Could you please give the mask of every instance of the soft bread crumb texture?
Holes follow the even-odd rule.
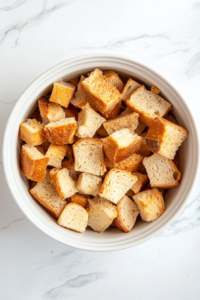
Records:
[[[68,145],[61,145],[63,146],[55,145],[51,144],[48,149],[45,156],[49,158],[49,162],[48,165],[51,166],[58,168],[62,167],[61,166],[61,163],[68,150]]]
[[[86,173],[82,173],[79,177],[77,183],[76,188],[81,192],[85,194],[91,195],[93,196],[97,196],[99,192],[99,190],[102,184],[102,178],[98,176],[91,174]]]
[[[132,155],[127,158],[128,159],[123,160],[118,163],[113,163],[109,158],[105,156],[105,162],[106,166],[108,169],[117,168],[123,170],[125,170],[131,172],[137,172],[140,168],[142,164],[142,162],[144,157],[138,154],[132,154]]]
[[[133,185],[138,179],[137,175],[133,175],[129,172],[122,170],[114,168],[108,172],[100,189],[99,195],[103,198],[107,199],[114,203],[115,204],[119,203],[118,202],[126,193]]]
[[[159,191],[158,189],[154,188],[155,189],[148,190],[141,192],[134,196],[133,197],[134,202],[136,203],[139,209],[142,220],[149,222],[152,221],[156,220],[159,216],[163,214],[165,210],[165,206],[164,202],[163,197]]]
[[[47,141],[47,140],[43,133],[44,127],[45,126],[35,119],[27,119],[26,121],[20,124],[20,131],[19,129],[20,137],[21,139],[31,146],[41,145],[43,143]]]
[[[126,115],[118,117],[112,120],[110,120],[104,123],[103,125],[109,135],[115,132],[126,128],[130,130],[130,132],[134,133],[135,130],[138,126],[138,122],[139,114],[135,113],[131,113]]]
[[[129,78],[129,79],[124,87],[122,94],[122,100],[125,101],[130,98],[130,97],[135,90],[139,87],[140,87],[140,84],[137,82]]]
[[[144,158],[143,163],[150,181],[151,188],[152,187],[154,187],[168,189],[173,188],[178,186],[181,178],[181,174],[174,163],[171,160],[164,157],[159,154],[154,154],[148,158]]]
[[[58,225],[59,225],[68,229],[72,230],[76,232],[80,232],[80,233],[84,232],[87,226],[88,220],[88,212],[81,206],[75,203],[68,203],[65,208],[61,214],[58,220]]]
[[[124,87],[124,83],[123,82],[120,78],[119,76],[115,71],[111,70],[105,70],[104,72],[103,70],[104,79],[111,83],[117,90],[121,93]]]

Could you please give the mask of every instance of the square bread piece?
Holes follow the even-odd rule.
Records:
[[[59,81],[61,82],[55,83],[53,84],[53,88],[49,101],[52,102],[57,103],[63,106],[64,107],[68,107],[69,104],[71,100],[74,93],[76,87],[70,83],[68,83],[63,81]]]
[[[79,139],[73,146],[73,150],[75,159],[75,165],[74,169],[77,171],[88,173],[96,175],[101,175],[101,176],[106,172],[106,168],[104,158],[103,148],[103,144],[100,140],[89,138]]]
[[[84,232],[87,226],[88,220],[88,212],[81,206],[75,203],[68,203],[65,208],[62,212],[57,222],[58,224],[59,225],[66,228],[80,233]]]
[[[124,87],[124,83],[123,82],[120,78],[119,76],[115,71],[111,70],[107,70],[103,71],[104,78],[109,82],[121,93]]]
[[[133,111],[139,113],[139,120],[144,124],[149,127],[154,119],[159,116],[160,117],[166,116],[169,111],[170,111],[172,107],[171,104],[158,95],[154,94],[153,95],[150,91],[146,90],[144,86],[142,85],[135,91],[133,93],[130,98],[126,101],[127,106]]]
[[[137,195],[133,196],[133,199],[137,205],[139,209],[141,218],[143,221],[147,221],[147,222],[156,220],[159,216],[163,214],[165,210],[165,206],[162,194],[160,193],[158,189],[154,188],[153,189],[147,190],[143,192],[138,193]]]
[[[118,117],[112,120],[110,120],[104,123],[103,125],[109,135],[113,133],[122,129],[128,128],[130,131],[130,132],[134,133],[135,130],[138,126],[138,122],[139,114],[134,112],[123,116]]]
[[[115,163],[111,162],[105,155],[105,162],[106,166],[108,169],[117,168],[123,170],[125,170],[131,172],[137,172],[140,168],[143,160],[143,156],[141,156],[137,154],[133,154],[126,159],[118,163]]]
[[[82,110],[78,115],[77,131],[76,136],[81,137],[79,138],[84,138],[88,137],[92,138],[95,134],[98,128],[105,122],[106,122],[106,119],[101,116],[91,108],[89,104],[87,103]]]
[[[22,146],[21,153],[21,170],[25,176],[29,179],[34,181],[41,182],[43,181],[46,175],[46,170],[49,160],[49,158],[45,157],[42,153],[38,151],[36,147],[31,146],[27,144],[26,144]]]
[[[117,210],[115,205],[114,205],[109,201],[98,196],[93,199],[89,200],[89,204],[88,213],[89,211],[88,226],[89,226],[95,231],[99,233],[103,232],[104,231],[111,225],[113,220],[117,217]]]
[[[55,145],[51,144],[48,149],[45,156],[49,158],[49,162],[48,165],[51,166],[58,168],[62,167],[61,166],[61,163],[68,150],[68,145],[64,145],[60,146],[61,145]]]
[[[149,129],[147,134],[146,139],[147,146],[152,152],[161,154],[163,156],[170,159],[174,159],[176,152],[188,135],[188,131],[180,126],[162,118],[158,117],[159,118],[154,119]]]
[[[133,185],[131,189],[135,194],[139,193],[142,188],[146,185],[149,180],[148,176],[145,174],[144,174],[137,172],[136,174],[138,178],[138,181]]]
[[[65,200],[65,199],[70,197],[79,191],[76,188],[76,182],[70,177],[69,172],[70,171],[65,168],[62,169],[52,168],[49,174],[50,176],[50,181],[52,185],[56,191],[61,200]]]
[[[150,183],[151,187],[155,187],[159,188],[168,189],[177,187],[181,178],[181,174],[175,164],[171,160],[164,157],[159,154],[154,154],[148,158],[144,158],[143,163],[150,181]]]
[[[77,91],[75,93],[73,99],[72,97],[71,103],[74,107],[82,109],[88,102],[93,109],[95,108],[95,104],[93,102],[86,94],[81,88],[81,84],[85,79],[86,77],[82,75],[81,74],[80,80],[77,87]]]
[[[76,87],[78,85],[79,81],[79,77],[76,77],[74,78],[70,80],[69,79],[69,83],[70,83]]]
[[[52,103],[45,99],[41,97],[41,98],[38,99],[38,104],[41,116],[48,119],[48,123],[51,122],[55,122],[65,118],[65,113],[63,109],[60,104]]]
[[[137,82],[129,78],[129,79],[124,87],[122,94],[122,100],[125,101],[129,98],[130,98],[130,97],[135,90],[139,87],[140,87],[140,84]]]
[[[137,218],[139,214],[139,210],[137,206],[130,198],[125,195],[124,195],[122,199],[117,203],[117,220],[120,225],[120,228],[125,232],[130,232],[131,230],[134,226]]]
[[[49,173],[48,169],[47,172],[46,177],[45,177],[43,182],[38,183],[30,190],[30,194],[43,206],[48,210],[48,212],[56,218],[58,218],[63,210],[67,203],[66,202],[61,200],[52,186],[50,182]]]
[[[80,205],[85,208],[87,207],[89,203],[88,200],[89,199],[91,198],[88,196],[76,194],[72,196],[71,197],[71,203],[75,203]]]
[[[82,173],[79,177],[77,183],[76,188],[81,192],[84,194],[92,195],[94,196],[98,195],[100,187],[101,187],[102,183],[102,178],[95,175],[90,174],[86,173]]]
[[[146,141],[147,132],[145,132],[141,134],[142,139],[142,143],[140,148],[137,152],[137,154],[142,155],[140,156],[146,157],[151,156],[149,155],[153,153],[148,149]]]
[[[99,194],[100,196],[109,200],[115,204],[119,203],[118,202],[126,193],[136,182],[138,179],[138,177],[130,172],[129,172],[115,168],[112,168],[107,174],[100,189]]]
[[[20,131],[19,129],[20,138],[24,141],[31,146],[41,145],[43,143],[47,141],[47,140],[44,134],[43,135],[44,125],[39,122],[35,119],[27,119],[26,121],[20,124]]]
[[[76,124],[77,124],[75,118],[66,118],[59,121],[50,123],[45,126],[44,131],[45,136],[46,136],[50,143],[57,145],[60,145],[69,144],[73,143],[75,138]]]
[[[104,151],[106,155],[112,162],[116,163],[126,159],[127,158],[138,151],[140,149],[142,142],[142,138],[136,134],[131,133],[129,129],[125,128],[127,129],[122,129],[113,133],[109,136],[106,138],[102,139],[104,148]]]
[[[108,113],[112,111],[121,101],[122,97],[119,91],[109,82],[105,79],[103,75],[101,70],[97,69],[90,74],[90,76],[83,81],[82,80],[81,87],[88,97],[92,100],[95,105],[95,110],[97,110],[101,112],[102,113]]]

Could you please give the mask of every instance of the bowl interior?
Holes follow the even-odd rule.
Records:
[[[198,163],[198,147],[196,129],[193,119],[185,103],[175,89],[165,80],[160,76],[151,70],[135,62],[119,57],[104,56],[93,56],[85,56],[67,61],[53,68],[46,72],[33,82],[22,95],[13,110],[9,119],[5,133],[3,155],[4,168],[7,180],[12,193],[18,204],[29,219],[41,230],[53,238],[67,245],[82,249],[102,251],[120,249],[135,245],[149,238],[161,229],[172,220],[173,216],[178,212],[185,202],[194,181]],[[58,81],[62,79],[66,81],[72,78],[88,72],[96,67],[103,69],[113,69],[117,72],[125,82],[130,77],[144,84],[149,88],[153,84],[160,88],[162,92],[161,95],[173,105],[173,113],[180,125],[186,128],[189,132],[189,136],[182,146],[180,152],[180,159],[181,163],[180,168],[182,175],[181,183],[179,187],[168,191],[165,196],[166,210],[164,214],[157,220],[151,223],[139,221],[130,233],[126,234],[114,228],[110,228],[103,233],[98,234],[88,228],[83,235],[63,228],[57,225],[56,220],[47,213],[29,194],[29,185],[28,180],[24,177],[20,171],[20,154],[21,142],[19,138],[19,126],[22,121],[29,116],[36,106],[37,100],[40,96],[47,93],[51,88],[53,82]]]

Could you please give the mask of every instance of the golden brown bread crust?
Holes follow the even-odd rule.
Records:
[[[140,192],[147,183],[148,183],[149,179],[147,175],[139,172],[136,173],[136,174],[138,177],[138,181],[132,186],[131,190],[136,194]]]
[[[165,118],[167,120],[177,125],[178,125],[178,123],[172,115],[168,114]]]
[[[86,208],[89,203],[88,200],[88,198],[91,199],[89,198],[91,197],[87,197],[84,195],[74,194],[76,195],[71,196],[71,202],[74,203],[78,204],[83,207]]]
[[[118,221],[118,217],[116,217],[113,221],[111,225],[112,227],[116,227],[117,228],[123,232],[124,232],[124,231],[121,225],[120,224],[119,219]]]
[[[76,124],[74,121],[73,123],[63,124],[59,126],[51,127],[45,126],[44,130],[44,134],[50,143],[57,145],[62,145],[74,143],[75,139]]]
[[[74,160],[71,158],[67,159],[64,159],[62,162],[62,168],[65,168],[74,170]]]
[[[104,78],[109,81],[118,89],[120,93],[121,93],[124,87],[124,83],[123,82],[120,78],[119,76],[115,71],[111,70],[107,70],[103,71]],[[114,77],[117,83],[117,85],[114,85],[112,82],[112,79],[110,78]]]
[[[108,134],[104,127],[103,128],[103,124],[96,132],[96,134],[100,135],[102,137],[107,137],[108,135]]]
[[[177,152],[174,159],[173,160],[174,165],[175,164],[178,169],[179,169],[180,165],[180,158],[178,152]]]
[[[102,113],[102,116],[106,118],[107,119],[112,119],[116,118],[116,117],[118,114],[121,108],[121,101],[119,101],[119,102],[115,107],[110,110],[105,112],[106,113]]]
[[[154,94],[159,94],[160,93],[160,89],[155,86],[154,84],[151,88],[151,93]]]
[[[69,104],[68,108],[62,107],[65,113],[65,116],[66,118],[73,117],[76,119],[77,122],[78,118],[78,114],[80,111],[80,110],[74,107],[70,104]]]
[[[37,107],[33,113],[31,114],[30,119],[35,119],[40,122],[42,121],[42,117],[41,119],[39,108]]]
[[[105,162],[106,166],[108,169],[117,168],[123,170],[124,170],[135,173],[136,172],[140,169],[144,157],[138,154],[133,154],[126,159],[118,163],[113,163],[113,162],[109,160],[109,158],[105,156]]]
[[[29,128],[27,128],[25,123],[21,123],[20,125],[19,132],[20,138],[28,144],[28,145],[35,146],[41,145],[43,143],[47,141],[47,140],[44,134],[43,127],[41,130],[32,133]]]
[[[69,79],[69,83],[70,83],[76,87],[78,85],[79,81],[79,77],[75,77],[77,78],[74,78],[70,80]]]
[[[60,199],[64,201],[66,199],[62,192],[62,188],[60,184],[58,172],[60,170],[55,168],[53,169],[49,172],[50,182],[53,188],[54,188]]]
[[[116,131],[125,128],[129,128],[132,123],[135,125],[135,129],[137,128],[138,124],[138,122],[139,114],[133,112],[133,113],[128,114],[123,116],[119,116],[117,117],[113,120],[109,120],[103,123],[104,128],[106,129],[109,134],[111,134]],[[116,127],[117,123],[119,129],[117,129],[113,130],[113,127],[117,128]],[[127,125],[125,126],[124,127],[124,122]],[[111,131],[110,129],[111,127]],[[134,130],[134,127],[133,128]]]
[[[44,117],[46,117],[48,113],[49,105],[50,102],[43,97],[42,97],[38,99],[38,104],[41,116]]]
[[[120,148],[118,144],[112,137],[113,136],[109,136],[108,138],[102,139],[104,148],[104,151],[106,155],[113,163],[117,163],[123,160],[124,160],[130,156],[135,153],[140,149],[142,142],[142,138],[138,136],[132,143],[130,143],[128,147],[122,147]]]
[[[38,159],[34,159],[29,156],[28,153],[24,147],[22,145],[21,154],[21,170],[24,175],[29,179],[34,181],[41,182],[43,181],[46,175],[46,169],[50,158],[44,157]]]
[[[53,85],[53,89],[49,100],[51,102],[57,103],[65,107],[68,107],[71,99],[72,99],[73,94],[75,90],[75,85],[73,89],[72,89],[62,86],[58,83],[54,83]]]

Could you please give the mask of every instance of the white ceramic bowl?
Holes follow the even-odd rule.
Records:
[[[9,118],[5,132],[3,146],[3,165],[8,185],[16,202],[27,217],[34,224],[43,232],[54,239],[66,245],[85,250],[102,251],[117,250],[133,246],[145,241],[163,229],[178,213],[185,203],[190,193],[195,180],[198,166],[199,156],[199,147],[197,131],[193,118],[188,107],[183,99],[173,86],[164,78],[149,68],[126,57],[108,54],[95,54],[82,56],[68,60],[54,67],[47,71],[38,78],[26,89],[17,102]],[[67,80],[88,72],[96,67],[103,69],[114,69],[124,78],[132,77],[142,82],[147,86],[154,84],[161,89],[163,97],[170,101],[173,106],[173,112],[179,123],[189,131],[189,136],[182,146],[180,151],[182,179],[179,187],[168,191],[165,198],[166,206],[166,211],[159,219],[151,223],[139,221],[131,232],[125,234],[114,228],[111,228],[103,233],[99,234],[87,228],[85,233],[81,234],[65,229],[57,225],[55,219],[50,216],[30,195],[28,182],[20,171],[20,163],[19,158],[21,143],[19,137],[19,126],[22,121],[30,115],[30,113],[36,105],[36,100],[46,91],[51,87],[52,83],[61,79]]]

